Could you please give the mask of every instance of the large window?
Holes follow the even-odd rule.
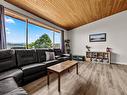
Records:
[[[59,32],[54,32],[54,48],[60,48],[61,46],[61,33]]]
[[[6,33],[7,47],[8,49],[13,48],[24,48],[22,47],[29,48],[60,48],[61,44],[61,34],[60,32],[56,32],[42,27],[39,25],[35,24],[31,24],[31,21],[30,23],[28,19],[28,23],[27,25],[27,21],[20,20],[12,17],[8,16],[5,15],[5,21]],[[27,30],[28,28],[28,32]]]
[[[50,30],[48,30],[44,28],[40,27],[36,25],[30,24],[28,24],[28,33],[29,37],[28,35],[29,41],[28,39],[29,44],[28,47],[31,48],[52,48],[53,46],[53,34],[54,32]]]
[[[61,44],[61,33],[52,31],[36,25],[32,24],[29,23],[28,26],[28,35],[29,35],[28,37],[29,41],[28,39],[29,44],[28,42],[28,48],[60,48]]]
[[[15,47],[25,47],[26,35],[25,28],[26,30],[26,22],[13,18],[9,16],[6,16],[5,14],[5,26],[6,34],[7,48],[9,49]]]

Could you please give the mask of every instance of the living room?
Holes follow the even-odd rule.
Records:
[[[1,25],[0,34],[0,95],[127,95],[127,78],[126,80],[127,74],[127,55],[126,51],[127,47],[126,43],[127,27],[127,0],[114,0],[116,1],[108,0],[44,0],[0,0],[0,21]]]

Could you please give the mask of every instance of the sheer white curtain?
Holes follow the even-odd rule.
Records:
[[[0,49],[6,49],[6,36],[5,29],[5,25],[4,12],[4,6],[0,5]]]

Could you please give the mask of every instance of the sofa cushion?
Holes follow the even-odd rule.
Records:
[[[45,52],[49,50],[47,49],[36,49],[37,56],[38,60],[38,62],[45,62],[46,60],[46,56]]]
[[[60,62],[66,61],[71,59],[70,58],[70,57],[59,57],[56,59]]]
[[[59,63],[58,60],[53,60],[44,62],[46,65],[46,67],[48,67],[56,64]]]
[[[56,59],[60,58],[60,56],[55,56]]]
[[[70,59],[70,57],[60,57],[63,58],[65,61]]]
[[[13,69],[9,70],[5,72],[0,73],[0,80],[8,77],[14,77],[16,81],[18,81],[22,79],[23,73],[21,69]]]
[[[18,88],[13,90],[8,93],[4,94],[5,95],[28,95],[26,91],[21,87]]]
[[[61,49],[54,49],[55,55],[58,56],[62,56],[63,53],[62,53]]]
[[[56,59],[60,62],[66,61],[63,59],[65,58],[60,57]]]
[[[34,63],[36,64],[31,64],[21,67],[21,68],[23,71],[23,76],[25,77],[29,75],[31,75],[38,72],[42,71],[43,73],[43,70],[46,70],[46,65],[42,63]]]
[[[37,59],[35,50],[27,49],[23,49],[19,50],[16,50],[16,53],[18,66],[22,66],[26,65],[37,62]]]
[[[12,78],[8,78],[6,79],[0,80],[0,95],[2,95],[8,93],[13,90],[18,88],[18,87],[14,79]],[[11,94],[10,93],[10,95],[11,95]]]
[[[0,72],[2,72],[13,68],[16,67],[15,53],[14,50],[0,50],[0,65],[1,69],[0,67]]]

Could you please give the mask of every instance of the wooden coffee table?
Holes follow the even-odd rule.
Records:
[[[49,78],[50,72],[53,72],[58,74],[58,90],[60,93],[60,79],[61,73],[65,71],[70,69],[71,67],[76,66],[76,72],[78,75],[78,62],[76,61],[64,61],[66,62],[62,62],[58,64],[51,66],[46,69],[48,69],[47,82],[49,87]]]

